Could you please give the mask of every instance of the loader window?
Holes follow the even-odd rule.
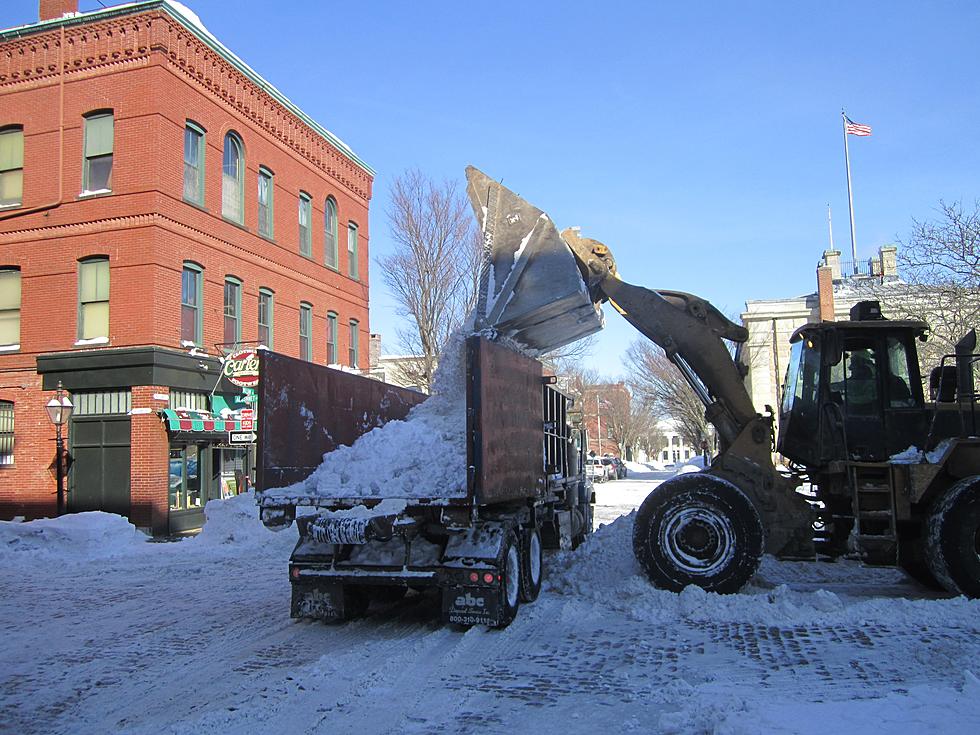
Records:
[[[859,346],[855,345],[846,350],[844,354],[844,382],[843,389],[846,411],[849,415],[873,415],[879,412],[878,364],[873,344]]]
[[[906,408],[915,406],[916,402],[910,389],[911,384],[909,366],[909,358],[904,342],[890,336],[887,340],[887,347],[889,366],[889,383],[888,387],[889,403],[890,408]]]

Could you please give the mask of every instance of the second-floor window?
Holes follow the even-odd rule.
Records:
[[[183,198],[187,201],[203,206],[204,202],[205,133],[203,128],[188,121],[185,128],[184,137],[184,167]]]
[[[20,340],[21,283],[21,272],[17,269],[0,269],[0,346],[8,347],[19,344]]]
[[[349,345],[349,366],[356,369],[358,366],[359,355],[358,332],[358,326],[359,324],[357,320],[351,319],[349,323],[350,332]]]
[[[329,312],[327,316],[327,364],[337,364],[337,343],[338,325],[337,314],[333,312]]]
[[[272,171],[260,166],[258,180],[258,228],[259,234],[271,239],[274,233],[273,201],[274,191],[274,180]]]
[[[258,308],[258,340],[260,344],[265,346],[270,349],[274,348],[273,339],[274,295],[269,289],[260,289],[259,293]]]
[[[222,171],[222,216],[234,222],[242,224],[244,219],[244,160],[243,147],[240,139],[233,133],[228,133],[225,137],[224,141]]]
[[[181,304],[181,338],[182,342],[202,345],[202,311],[203,273],[197,265],[185,264],[182,273]]]
[[[303,302],[300,306],[299,342],[300,352],[300,358],[308,361],[312,361],[312,345],[311,341],[312,325],[312,306]]]
[[[0,129],[0,207],[17,206],[22,203],[23,185],[23,127],[10,127],[5,129]]]
[[[86,116],[84,120],[84,154],[83,189],[87,192],[109,191],[112,187],[112,173],[114,126],[112,112],[98,112]]]
[[[223,341],[226,347],[237,345],[241,338],[241,284],[237,279],[227,278],[224,284],[224,304],[223,308],[224,324]]]
[[[310,257],[312,253],[311,242],[311,199],[308,194],[301,192],[299,198],[298,215],[299,237],[299,251],[303,256]]]
[[[79,262],[78,279],[79,302],[78,311],[78,340],[85,340],[109,337],[109,303],[110,279],[109,260],[105,258],[91,258]]]
[[[333,198],[328,198],[325,203],[324,211],[325,213],[325,238],[324,255],[325,263],[329,268],[338,269],[337,228],[338,217],[337,214],[337,205]]]
[[[358,250],[358,227],[356,223],[350,222],[348,226],[348,250],[349,276],[355,280],[359,279]]]

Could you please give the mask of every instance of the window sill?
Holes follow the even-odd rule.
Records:
[[[274,236],[268,236],[264,234],[260,233],[257,233],[261,238],[273,244],[278,244],[276,240],[275,241]]]
[[[0,352],[15,352],[20,350],[20,343],[16,344],[12,344],[0,345]]]
[[[78,199],[90,198],[104,196],[112,194],[112,189],[101,189],[99,190],[87,190],[83,191],[78,195]]]
[[[313,259],[312,253],[308,254],[305,254],[299,251],[299,255],[304,258],[312,261]]]
[[[82,339],[77,340],[72,346],[76,347],[100,346],[109,344],[109,337],[94,337],[96,338]]]
[[[324,263],[324,267],[330,270],[339,274],[339,267]]]
[[[236,227],[245,231],[246,233],[251,231],[242,223],[230,219],[222,214],[222,219],[226,222]]]
[[[185,198],[183,202],[203,212],[210,214],[209,210],[201,203],[196,202]]]
[[[12,203],[4,204],[0,204],[0,211],[4,211],[4,210],[20,208],[23,204],[22,200],[21,202]]]

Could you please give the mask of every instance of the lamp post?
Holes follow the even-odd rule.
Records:
[[[69,419],[73,411],[74,406],[66,394],[60,381],[57,387],[57,396],[49,401],[45,406],[49,418],[56,428],[56,442],[57,516],[63,515],[65,511],[64,470],[63,458],[64,452],[64,444],[62,427]]]

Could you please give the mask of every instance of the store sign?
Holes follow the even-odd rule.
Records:
[[[256,388],[259,380],[259,362],[257,352],[253,349],[246,349],[237,352],[225,358],[223,369],[223,376],[237,386],[244,388]]]

